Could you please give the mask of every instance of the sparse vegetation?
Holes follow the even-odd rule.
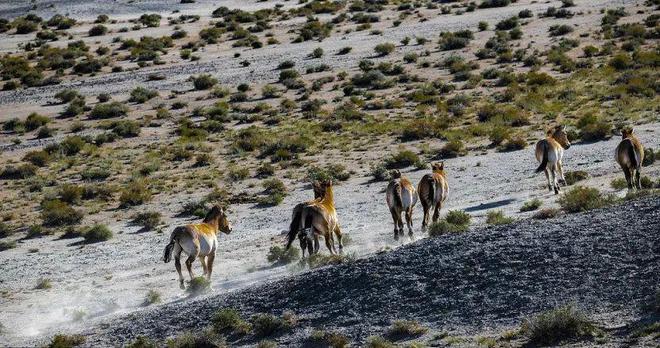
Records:
[[[288,264],[296,261],[300,258],[300,254],[297,248],[290,248],[287,250],[286,248],[279,246],[272,246],[269,251],[267,258],[268,262],[280,265]]]
[[[96,224],[86,229],[83,234],[83,239],[84,237],[86,243],[94,243],[106,241],[112,238],[113,234],[111,230],[106,226],[102,224]]]
[[[535,198],[533,199],[525,202],[520,209],[521,213],[522,212],[534,211],[541,207],[542,203],[541,199]]]
[[[612,196],[603,195],[598,189],[579,186],[577,186],[567,192],[557,200],[563,210],[569,213],[575,213],[604,207],[613,203],[614,199]]]
[[[501,210],[495,210],[493,211],[489,211],[487,214],[487,218],[486,223],[492,225],[504,225],[509,224],[515,221],[513,218],[505,216],[503,211]]]
[[[50,348],[69,348],[79,346],[85,343],[86,341],[85,337],[81,335],[72,335],[56,334],[48,346]]]
[[[210,291],[210,287],[211,285],[209,281],[203,276],[198,276],[189,281],[186,291],[191,297],[202,295]]]
[[[238,312],[233,309],[228,308],[226,309],[222,309],[214,313],[211,322],[215,331],[222,334],[232,334],[247,335],[252,329],[251,324],[243,320]]]
[[[429,235],[433,237],[440,236],[449,233],[458,233],[467,231],[468,228],[471,221],[471,216],[463,211],[455,210],[450,210],[447,214],[445,218],[438,221],[429,225],[428,230]]]
[[[555,309],[544,312],[534,317],[524,321],[521,331],[528,338],[531,343],[540,344],[551,344],[559,342],[565,339],[569,339],[583,337],[593,337],[596,333],[597,329],[591,322],[586,315],[577,309],[572,305],[566,305]]]

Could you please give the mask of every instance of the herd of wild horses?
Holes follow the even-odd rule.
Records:
[[[433,223],[438,220],[442,206],[448,195],[448,184],[444,170],[444,162],[432,163],[432,172],[423,176],[415,189],[412,183],[397,170],[391,172],[392,177],[386,189],[386,200],[394,222],[394,235],[396,240],[404,231],[402,213],[404,213],[409,234],[413,233],[412,211],[419,198],[423,209],[422,229],[426,228],[429,222],[430,209],[433,209]],[[336,254],[334,236],[338,238],[339,252],[343,249],[341,232],[334,204],[332,181],[312,182],[315,199],[294,206],[292,221],[289,227],[287,250],[297,236],[304,256],[306,251],[311,255],[319,251],[319,237],[323,237],[326,245],[331,254]],[[196,258],[200,259],[205,276],[210,279],[218,243],[217,234],[220,230],[228,235],[232,229],[224,208],[216,205],[207,214],[202,223],[180,226],[175,228],[164,251],[164,261],[169,262],[174,255],[175,266],[178,273],[180,286],[184,289],[184,279],[182,274],[180,261],[182,252],[188,256],[185,262],[191,279],[194,278],[192,265]],[[563,151],[571,146],[563,125],[548,130],[546,138],[536,142],[535,155],[540,164],[536,172],[545,171],[549,190],[557,195],[560,191],[560,182],[566,184],[562,167]],[[640,189],[640,171],[644,155],[643,147],[631,129],[623,129],[622,140],[617,146],[615,156],[624,173],[629,189],[635,188]]]

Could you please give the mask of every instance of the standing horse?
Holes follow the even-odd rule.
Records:
[[[557,176],[559,176],[559,180],[565,185],[566,183],[563,172],[562,163],[563,153],[564,149],[569,149],[571,145],[569,140],[565,131],[565,126],[559,125],[547,131],[546,138],[537,142],[535,150],[536,159],[541,163],[536,170],[536,174],[544,170],[546,176],[549,190],[557,195],[560,191],[560,188]]]
[[[394,224],[394,236],[395,240],[398,240],[399,234],[403,235],[403,221],[401,215],[404,211],[409,232],[409,236],[413,236],[413,226],[412,215],[413,209],[417,201],[417,193],[411,182],[407,178],[402,176],[400,170],[394,170],[392,173],[392,180],[389,182],[386,193],[386,200],[392,216]]]
[[[314,245],[314,253],[318,253],[319,249],[318,239],[320,235],[324,237],[326,246],[331,254],[336,254],[334,243],[333,233],[337,236],[339,244],[340,253],[343,250],[342,237],[334,204],[334,196],[332,186],[332,181],[328,180],[321,183],[324,193],[321,199],[312,201],[304,205],[301,214],[300,225],[301,231],[304,235],[307,241],[308,246]]]
[[[229,234],[232,230],[230,222],[228,220],[224,209],[216,204],[206,215],[202,223],[180,226],[175,228],[170,237],[170,241],[164,249],[164,262],[168,263],[174,253],[175,266],[179,276],[179,280],[181,289],[185,289],[180,260],[182,251],[188,256],[185,262],[191,281],[194,277],[192,267],[194,261],[199,256],[203,269],[207,279],[211,278],[214,260],[218,244],[217,235],[219,231]]]
[[[313,181],[312,186],[314,194],[314,200],[301,203],[298,204],[294,207],[292,215],[292,220],[289,227],[288,238],[286,249],[288,250],[296,237],[298,236],[302,253],[302,257],[304,258],[306,249],[309,249],[309,255],[313,254],[314,246],[311,244],[307,245],[307,240],[304,233],[299,233],[301,230],[301,217],[303,208],[306,204],[310,204],[314,201],[320,201],[325,193],[325,188],[317,181]]]
[[[434,210],[432,222],[436,222],[438,220],[441,208],[448,195],[448,184],[444,169],[444,162],[440,162],[432,164],[432,173],[423,176],[418,185],[418,190],[419,198],[423,208],[424,213],[422,227],[424,230],[428,225],[429,215],[429,211],[432,207]]]
[[[644,148],[637,138],[635,137],[633,129],[622,129],[622,140],[618,145],[616,149],[616,159],[624,173],[629,189],[636,188],[641,190],[640,175],[641,166],[644,158]]]

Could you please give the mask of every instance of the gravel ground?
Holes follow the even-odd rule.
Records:
[[[474,229],[464,234],[446,236],[417,242],[387,253],[343,265],[333,266],[230,294],[210,297],[203,300],[169,304],[160,308],[105,322],[85,332],[90,346],[117,344],[145,334],[157,338],[167,337],[186,329],[199,329],[208,324],[211,314],[217,309],[226,307],[237,308],[245,316],[263,312],[278,314],[291,309],[302,319],[296,330],[277,338],[281,344],[300,345],[313,327],[337,328],[354,340],[361,341],[371,334],[379,334],[395,319],[416,319],[434,328],[474,333],[491,328],[514,326],[523,318],[564,303],[574,302],[589,313],[616,312],[635,316],[649,296],[654,294],[660,281],[660,198],[655,197],[625,203],[616,207],[542,221],[526,220],[507,226]],[[235,344],[251,344],[250,340],[238,340]]]

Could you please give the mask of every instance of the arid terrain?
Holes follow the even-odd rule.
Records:
[[[644,308],[659,293],[658,195],[660,167],[654,160],[660,143],[660,4],[656,1],[530,1],[526,0],[432,1],[285,1],[127,0],[105,1],[2,1],[0,15],[0,295],[0,346],[46,345],[56,334],[83,335],[88,346],[126,346],[142,335],[145,343],[183,347],[186,339],[205,336],[216,345],[340,346],[340,335],[354,346],[386,347],[392,340],[403,346],[516,346],[541,343],[519,326],[524,320],[569,303],[593,320],[597,328],[566,339],[577,346],[658,344],[658,313]],[[162,263],[163,250],[174,227],[200,220],[212,204],[226,205],[234,231],[221,235],[209,292],[198,295],[179,289],[174,265]],[[437,161],[444,161],[450,194],[440,216],[451,225],[450,211],[471,217],[459,231],[444,233],[438,224],[422,232],[420,205],[414,210],[415,234],[395,241],[385,195],[390,169],[400,169],[416,185]],[[330,258],[322,242],[320,255],[303,264],[295,251],[281,252],[294,205],[312,198],[311,180],[333,179],[337,216],[348,241],[342,256]],[[535,173],[534,144],[555,125],[565,125],[571,145],[562,159],[568,182],[559,196],[548,192],[544,175]],[[629,191],[613,155],[623,128],[631,128],[646,149],[641,191]],[[234,308],[251,325],[235,331],[217,327],[214,312]],[[258,313],[285,317],[286,327],[259,335]],[[387,334],[388,327],[401,318],[425,327],[416,334]]]

